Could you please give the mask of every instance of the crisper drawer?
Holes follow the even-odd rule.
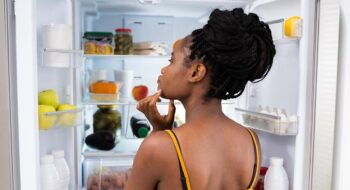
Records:
[[[84,160],[83,167],[83,183],[86,190],[121,190],[124,188],[133,163],[134,155],[121,155],[121,156],[110,158],[88,158]]]

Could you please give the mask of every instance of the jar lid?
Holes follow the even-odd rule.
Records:
[[[130,33],[132,30],[129,28],[116,28],[115,31],[118,32],[126,32]]]
[[[97,105],[98,108],[107,109],[112,109],[117,108],[117,105]]]
[[[87,39],[97,39],[104,38],[108,37],[106,38],[111,38],[113,37],[113,33],[109,32],[85,32],[83,37]]]

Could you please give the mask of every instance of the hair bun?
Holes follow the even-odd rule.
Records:
[[[246,15],[241,7],[230,11],[215,9],[210,16],[207,24],[201,29],[195,30],[192,34],[193,38],[191,48],[190,59],[203,58],[204,62],[211,71],[211,88],[208,93],[209,96],[218,97],[222,99],[235,98],[242,94],[245,86],[248,81],[257,82],[265,78],[271,67],[275,53],[275,48],[272,39],[271,32],[268,25],[261,21],[257,15],[253,13]]]

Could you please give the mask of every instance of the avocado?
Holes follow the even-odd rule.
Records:
[[[110,150],[114,148],[116,144],[116,138],[115,134],[108,131],[100,131],[89,135],[89,136],[86,137],[85,142],[86,144],[92,148],[102,150]]]

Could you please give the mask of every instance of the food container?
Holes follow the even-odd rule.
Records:
[[[134,157],[135,156],[130,154],[108,159],[90,158],[85,160],[83,165],[84,187],[88,190],[122,190],[125,186],[129,176],[133,161]]]
[[[98,81],[92,82],[89,87],[90,96],[92,101],[103,102],[116,102],[119,98],[119,90],[121,85],[122,84],[117,82],[104,80],[100,80]]]
[[[52,49],[67,50],[72,49],[72,29],[71,25],[63,24],[51,24],[49,25],[44,25],[42,29],[42,32],[43,48]],[[66,53],[56,52],[46,52],[43,56],[43,65],[54,67],[69,67],[70,65],[70,55]]]
[[[125,55],[132,54],[133,52],[133,41],[131,31],[132,33],[131,29],[127,28],[118,28],[114,31],[116,31],[115,38],[115,45],[114,54],[121,55]]]
[[[120,129],[122,124],[121,121],[121,115],[119,111],[115,109],[116,105],[98,105],[99,109],[94,113],[93,118],[93,125],[94,133],[101,131],[108,131],[114,133],[116,133],[118,129]]]
[[[85,32],[84,35],[84,53],[87,54],[97,54],[106,55],[111,54],[113,53],[112,46],[112,42],[113,34],[109,32]]]

